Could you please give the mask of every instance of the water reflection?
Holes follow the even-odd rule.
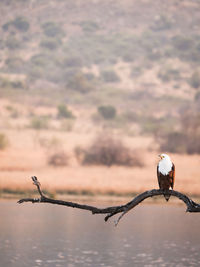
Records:
[[[103,266],[110,267],[121,266],[125,267],[140,266],[200,266],[200,236],[199,232],[200,218],[199,214],[188,214],[184,212],[185,206],[156,205],[141,205],[123,218],[118,227],[114,227],[113,220],[106,224],[101,215],[92,215],[88,212],[84,211],[74,210],[69,208],[42,204],[37,205],[29,204],[19,205],[12,202],[0,202],[1,219],[0,224],[0,266],[5,267],[41,266],[56,267],[62,266],[73,267],[98,267]]]

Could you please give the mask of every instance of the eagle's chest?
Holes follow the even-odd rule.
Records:
[[[172,165],[171,161],[160,161],[158,165],[158,170],[160,173],[164,175],[168,175],[169,173],[172,169]]]

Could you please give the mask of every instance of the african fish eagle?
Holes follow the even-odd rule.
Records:
[[[168,155],[166,154],[159,154],[160,160],[157,166],[157,171],[158,183],[161,190],[169,190],[170,186],[173,190],[174,185],[175,175],[175,166]],[[166,201],[168,201],[170,197],[170,195],[164,193],[164,198],[165,196]]]

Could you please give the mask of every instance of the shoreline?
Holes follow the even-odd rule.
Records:
[[[90,192],[90,194],[85,194],[87,193],[82,194],[78,192],[73,193],[71,192],[53,192],[55,193],[49,192],[44,192],[49,198],[58,199],[73,202],[80,202],[87,203],[85,202],[106,203],[120,203],[124,204],[130,201],[138,195],[142,193],[143,192],[139,192],[131,194],[120,194],[122,195],[111,193],[113,194],[97,194]],[[18,201],[19,199],[26,198],[38,198],[39,194],[35,191],[23,192],[19,192],[15,191],[17,192],[1,192],[0,195],[0,202],[5,201]],[[162,204],[166,203],[166,202],[162,196],[156,196],[152,198],[149,198],[143,201],[143,204]],[[167,204],[176,204],[178,205],[181,204],[185,205],[182,201],[177,198],[172,196]],[[200,195],[192,195],[194,196],[189,196],[192,200],[198,203],[200,203]]]

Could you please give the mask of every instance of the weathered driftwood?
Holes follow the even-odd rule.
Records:
[[[18,203],[20,204],[25,202],[40,203],[46,203],[62,205],[70,207],[75,208],[91,211],[93,215],[94,214],[107,214],[106,218],[105,216],[105,221],[106,221],[111,217],[119,213],[121,213],[121,214],[117,220],[115,221],[115,225],[117,225],[120,220],[125,214],[147,198],[160,195],[163,195],[164,192],[168,194],[176,197],[183,201],[186,204],[187,208],[186,212],[200,212],[200,204],[195,203],[195,202],[185,195],[177,191],[171,190],[164,191],[159,189],[154,189],[147,191],[146,191],[141,194],[137,196],[131,201],[126,204],[118,206],[114,206],[103,208],[98,208],[94,206],[85,205],[61,200],[57,200],[46,197],[43,193],[39,182],[37,178],[37,177],[33,176],[32,178],[34,186],[35,184],[40,195],[40,198],[24,198],[19,200]]]

